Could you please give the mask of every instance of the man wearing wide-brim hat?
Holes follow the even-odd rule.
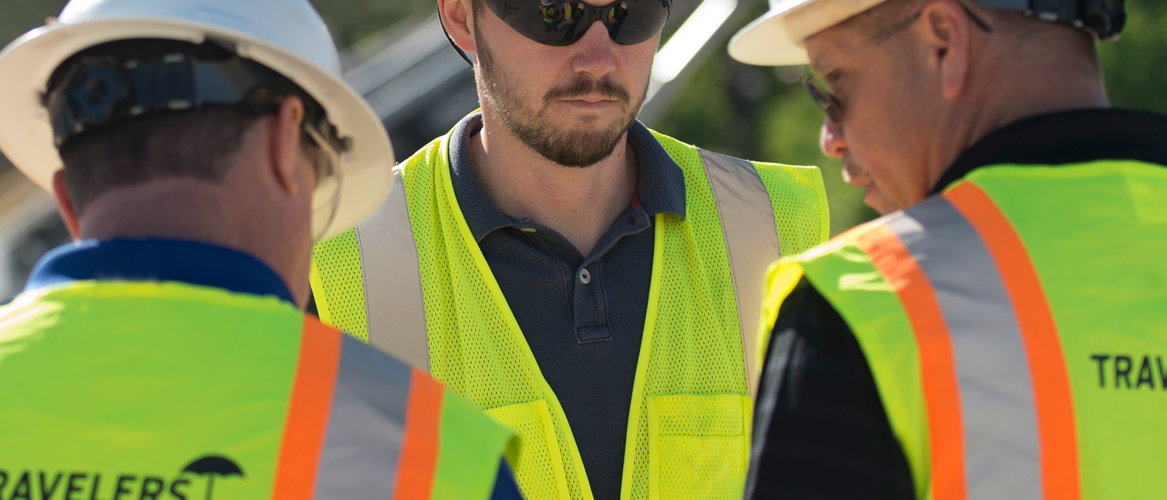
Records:
[[[788,0],[771,2],[772,11],[745,30],[731,44],[730,53],[744,62],[769,65],[809,64],[813,72],[803,82],[826,116],[821,141],[825,154],[843,159],[848,182],[866,190],[866,202],[888,216],[850,231],[801,256],[785,260],[771,272],[767,343],[747,498],[1109,499],[1154,497],[1167,487],[1159,456],[1167,441],[1159,420],[1167,409],[1163,361],[1167,354],[1167,266],[1161,257],[1167,232],[1167,116],[1110,109],[1094,44],[1118,38],[1126,18],[1121,1],[931,0]]]

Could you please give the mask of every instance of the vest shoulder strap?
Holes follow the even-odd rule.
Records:
[[[829,217],[821,173],[816,167],[803,167],[748,161],[690,146],[665,135],[654,134],[667,151],[696,149],[704,172],[714,197],[724,236],[738,310],[746,369],[752,392],[756,390],[761,365],[757,348],[762,316],[762,305],[766,290],[766,270],[785,253],[797,254],[826,240],[829,233]],[[683,165],[682,170],[691,171]]]
[[[385,304],[385,307],[365,307],[369,342],[380,349],[394,354],[411,365],[429,373],[429,354],[426,330],[426,319],[417,248],[413,235],[407,199],[400,170],[395,173],[394,187],[386,203],[372,216],[356,226],[355,232],[358,248],[370,250],[360,252],[366,304]]]
[[[761,365],[755,362],[757,355],[754,351],[757,345],[755,337],[759,327],[761,301],[765,291],[764,271],[782,255],[776,219],[768,193],[755,165],[751,162],[700,149],[701,160],[715,199],[724,235],[739,317],[746,370],[752,393],[755,391]]]
[[[351,230],[316,245],[313,253],[312,288],[321,319],[427,373],[430,368],[424,303],[417,250],[413,236],[407,197],[403,180],[406,170],[436,166],[436,155],[441,146],[439,138],[396,167],[393,187],[387,200],[374,214]],[[367,307],[378,303],[380,307]]]

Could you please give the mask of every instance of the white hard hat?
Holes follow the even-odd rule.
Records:
[[[322,180],[315,193],[314,208],[327,204],[330,209],[314,211],[313,233],[326,237],[343,232],[373,213],[389,194],[393,181],[394,153],[381,121],[365,101],[342,80],[339,58],[327,27],[307,0],[71,0],[55,22],[32,31],[11,43],[0,54],[0,149],[27,177],[51,192],[53,174],[62,167],[48,111],[43,104],[49,78],[64,61],[85,49],[108,42],[133,39],[168,39],[200,44],[210,39],[232,45],[237,55],[261,64],[291,80],[321,104],[338,135],[351,145],[336,168],[337,176]]]
[[[805,39],[884,2],[887,0],[769,0],[770,11],[740,31],[730,42],[729,53],[734,59],[749,64],[771,66],[803,65],[809,63],[805,47]]]

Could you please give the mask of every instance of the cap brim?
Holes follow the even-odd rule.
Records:
[[[219,27],[154,18],[91,21],[84,23],[46,26],[31,32],[13,42],[0,53],[0,111],[0,149],[16,167],[42,188],[51,191],[53,174],[63,166],[54,141],[48,112],[42,104],[48,80],[54,70],[69,57],[92,46],[118,40],[145,38],[170,39],[200,44],[209,37],[232,41],[240,55],[270,67],[291,79],[316,99],[328,112],[330,121],[337,126],[341,135],[352,139],[352,146],[337,169],[341,183],[339,190],[322,186],[317,193],[318,197],[327,189],[329,198],[335,192],[340,199],[334,215],[319,213],[313,219],[314,233],[330,236],[343,232],[373,213],[388,196],[393,183],[392,168],[395,162],[392,148],[379,118],[362,98],[339,78],[268,42]]]

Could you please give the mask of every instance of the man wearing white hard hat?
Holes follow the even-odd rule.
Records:
[[[56,195],[62,218],[77,242],[55,250],[38,263],[24,292],[0,313],[0,498],[74,498],[81,492],[91,498],[518,498],[517,487],[503,458],[513,433],[424,374],[304,315],[312,241],[347,229],[373,211],[389,195],[394,154],[376,115],[339,77],[338,56],[323,22],[306,0],[74,0],[52,24],[30,32],[0,52],[0,149],[26,175]]]
[[[772,270],[767,310],[769,330],[747,498],[1117,499],[1158,497],[1167,487],[1163,464],[1167,344],[1167,185],[1167,116],[1110,109],[1094,45],[1119,36],[1126,18],[1122,0],[792,0],[772,2],[772,10],[731,42],[730,54],[747,63],[777,65],[809,64],[813,73],[803,82],[827,115],[821,134],[825,153],[843,159],[849,183],[866,190],[866,202],[888,216],[853,230]]]
[[[827,115],[823,129],[823,151],[844,161],[848,182],[867,190],[866,202],[886,215],[772,270],[767,311],[770,327],[747,498],[982,499],[1122,499],[1159,497],[1167,486],[1162,467],[1167,381],[1167,262],[1167,116],[1110,109],[1095,48],[1097,42],[1117,39],[1126,22],[1123,0],[903,0],[869,1],[800,0],[773,2],[774,10],[733,40],[730,52],[742,61],[763,64],[809,64],[814,73],[803,82]]]

